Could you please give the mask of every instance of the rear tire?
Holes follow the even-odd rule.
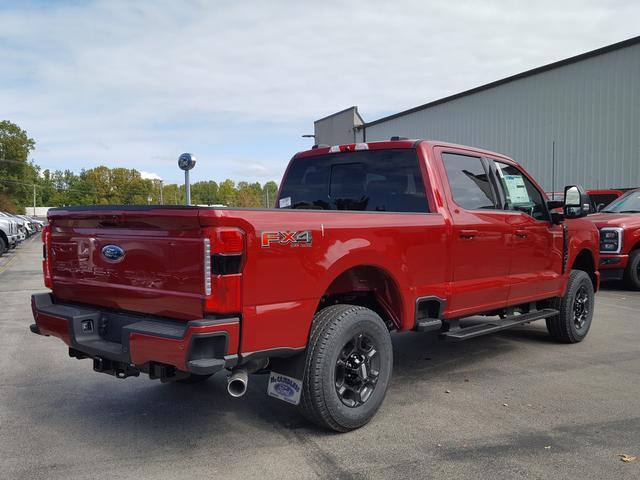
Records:
[[[631,290],[640,290],[640,250],[635,250],[630,253],[627,267],[624,274],[624,282],[626,287]]]
[[[319,426],[341,432],[357,429],[369,422],[383,402],[392,373],[393,353],[390,335],[385,323],[374,311],[360,306],[346,305],[336,305],[325,308],[316,314],[313,321],[305,365],[300,409],[305,417]]]
[[[553,302],[553,308],[559,309],[559,314],[546,320],[547,329],[552,338],[562,343],[577,343],[583,340],[587,335],[592,322],[594,307],[594,291],[591,279],[586,272],[579,270],[572,270],[570,276],[565,296]]]

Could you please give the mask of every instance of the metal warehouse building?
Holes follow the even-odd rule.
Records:
[[[355,106],[316,121],[314,125],[316,143],[329,145],[367,141],[387,140],[392,136],[440,140],[493,150],[510,156],[525,166],[547,191],[560,190],[564,184],[579,183],[588,188],[623,187],[640,187],[640,36],[513,76],[370,122],[364,122]]]

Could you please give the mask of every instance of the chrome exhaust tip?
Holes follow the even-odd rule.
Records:
[[[238,398],[243,396],[246,392],[248,384],[248,373],[246,368],[241,367],[233,370],[231,374],[228,378],[228,382],[227,389],[229,394],[233,397]]]

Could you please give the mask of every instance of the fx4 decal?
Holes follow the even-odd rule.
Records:
[[[312,246],[312,232],[307,230],[308,231],[296,231],[292,232],[288,231],[267,231],[261,232],[261,244],[262,248],[268,248],[275,244],[284,245],[288,245],[292,247],[308,247]]]

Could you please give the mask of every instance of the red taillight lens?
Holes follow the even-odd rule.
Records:
[[[42,266],[44,279],[44,283],[47,288],[53,288],[50,259],[50,247],[51,239],[50,224],[43,227],[41,236],[43,244],[43,255]]]
[[[330,147],[329,152],[330,153],[347,152],[363,150],[368,150],[369,148],[368,143],[356,143],[352,144],[335,145]]]
[[[216,228],[206,228],[203,248],[204,254],[204,292],[205,296],[204,311],[212,313],[239,313],[241,309],[242,267],[244,262],[245,236],[242,230],[232,227],[218,227]]]
[[[215,236],[215,240],[213,238],[212,253],[227,254],[237,254],[242,255],[244,251],[244,234],[240,229],[234,228],[214,228]]]

